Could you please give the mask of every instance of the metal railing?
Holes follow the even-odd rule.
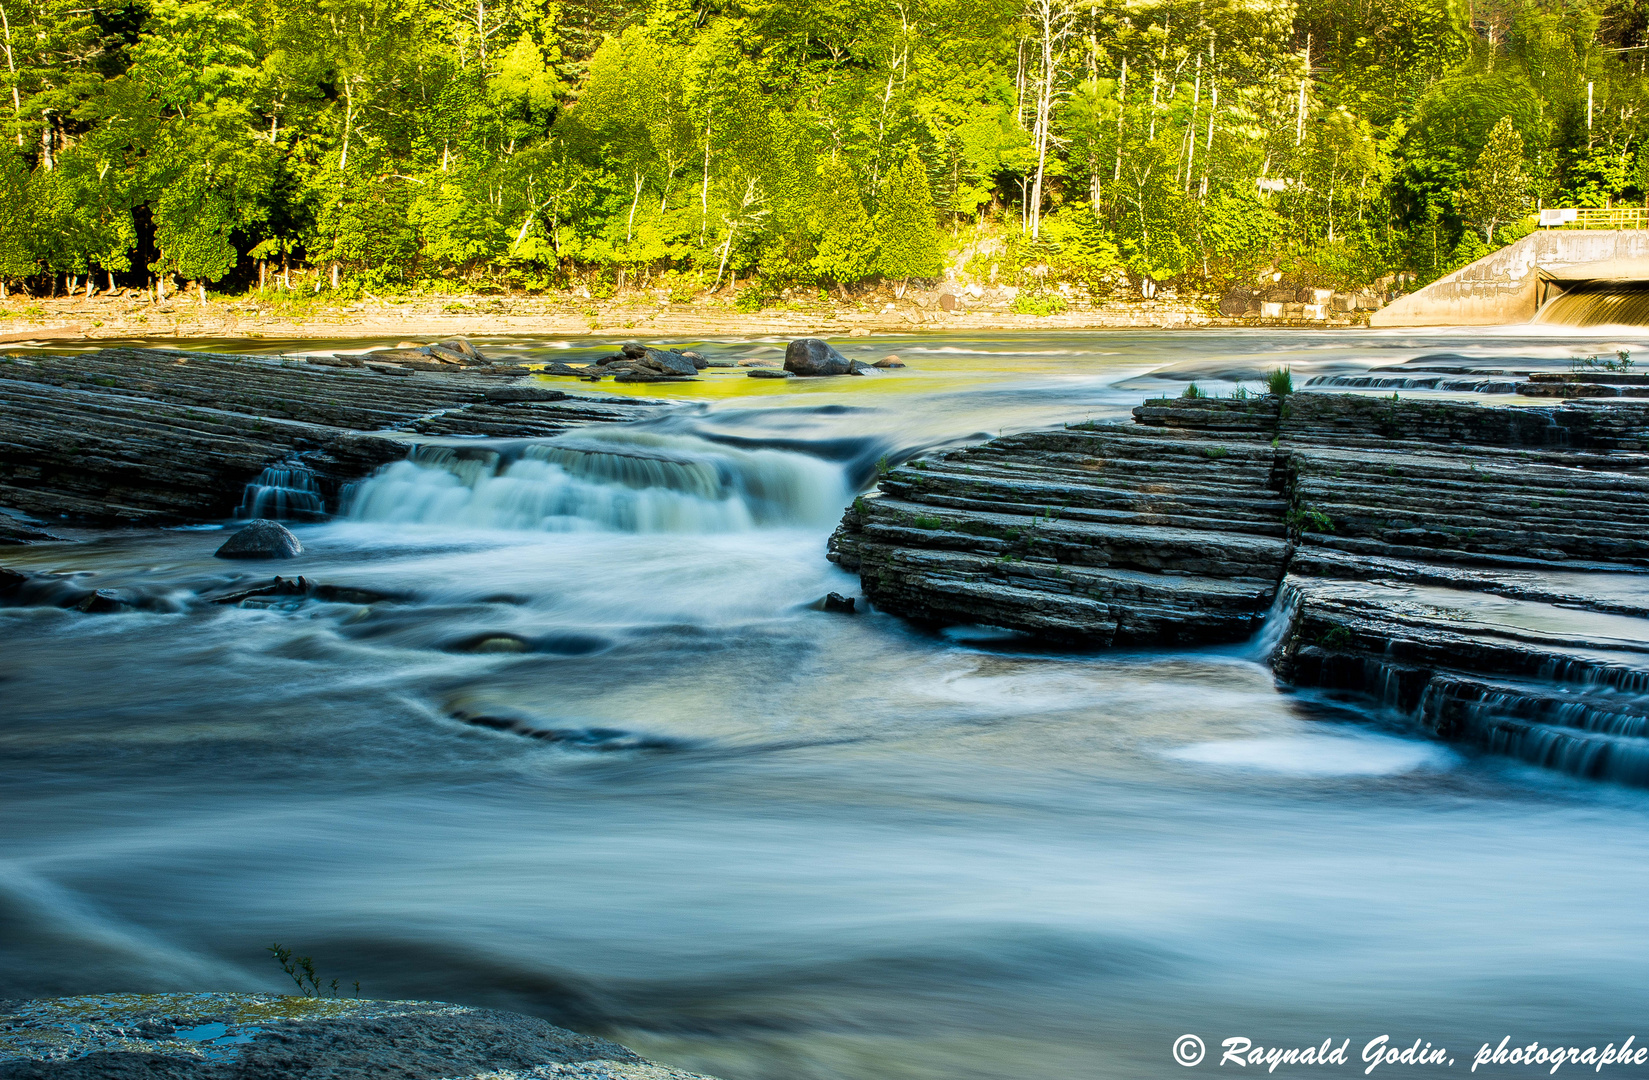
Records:
[[[1649,208],[1640,207],[1604,208],[1550,208],[1539,211],[1537,218],[1539,226],[1547,228],[1611,230],[1618,229],[1640,229],[1649,228]]]

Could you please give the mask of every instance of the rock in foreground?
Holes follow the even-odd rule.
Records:
[[[281,559],[295,557],[303,552],[302,544],[291,532],[277,522],[266,519],[257,519],[238,531],[214,553],[219,558],[252,559]]]
[[[322,1076],[337,1080],[519,1080],[576,1077],[582,1080],[711,1080],[648,1062],[616,1043],[585,1036],[518,1014],[432,1002],[374,1001],[239,994],[162,994],[62,998],[0,1004],[0,1077],[4,1080],[101,1080],[129,1077],[151,1080],[268,1080]]]

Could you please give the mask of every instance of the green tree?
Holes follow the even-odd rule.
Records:
[[[1497,122],[1468,177],[1468,185],[1459,195],[1459,207],[1463,221],[1482,231],[1485,243],[1492,246],[1496,228],[1523,216],[1530,203],[1530,179],[1524,167],[1523,140],[1508,115]]]
[[[890,172],[875,216],[875,231],[881,246],[874,266],[885,278],[897,282],[896,292],[901,298],[910,279],[934,277],[943,272],[944,262],[934,218],[933,202],[924,166],[913,148]]]
[[[818,232],[815,252],[809,267],[820,279],[844,286],[859,282],[876,268],[877,243],[873,227],[859,194],[857,179],[851,167],[844,162],[832,159],[820,165],[813,200],[813,223]]]

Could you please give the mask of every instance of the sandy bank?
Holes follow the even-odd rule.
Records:
[[[555,297],[469,297],[365,298],[345,304],[306,300],[213,297],[205,304],[185,296],[156,304],[130,289],[119,294],[48,300],[14,296],[0,304],[0,343],[61,339],[202,338],[268,337],[273,338],[405,337],[425,339],[454,335],[613,336],[615,332],[685,338],[723,336],[839,336],[921,332],[1301,326],[1311,328],[1353,325],[1351,316],[1326,321],[1220,317],[1212,298],[1107,302],[1043,316],[1013,313],[1006,300],[966,301],[954,312],[942,309],[937,294],[908,294],[903,300],[872,303],[811,302],[742,313],[720,298],[673,304],[640,294],[602,301]]]

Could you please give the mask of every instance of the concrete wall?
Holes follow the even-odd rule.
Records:
[[[1553,230],[1536,232],[1398,300],[1370,316],[1371,327],[1502,325],[1531,321],[1552,282],[1583,280],[1649,280],[1649,230]]]

